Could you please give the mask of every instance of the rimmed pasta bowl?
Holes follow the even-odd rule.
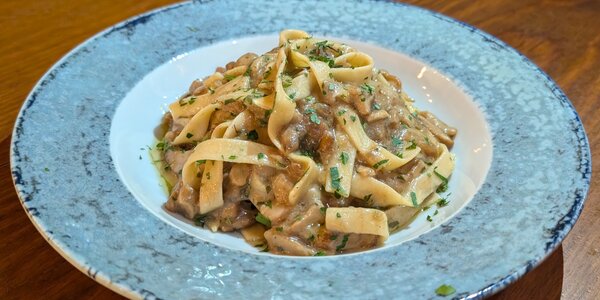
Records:
[[[44,76],[28,97],[15,126],[11,157],[15,186],[34,224],[56,249],[77,267],[103,284],[129,297],[168,298],[245,297],[335,298],[342,287],[347,298],[384,297],[431,298],[440,284],[451,284],[456,290],[455,297],[482,297],[499,290],[535,266],[559,244],[578,217],[589,185],[590,157],[586,136],[575,111],[564,95],[547,76],[511,48],[485,33],[431,12],[387,2],[359,2],[335,3],[336,10],[316,10],[323,2],[299,2],[294,17],[284,14],[293,3],[273,3],[258,7],[251,1],[217,1],[179,4],[141,16],[104,31],[72,51]],[[453,149],[457,164],[449,183],[450,203],[436,214],[424,212],[406,229],[391,235],[386,244],[374,250],[346,255],[304,258],[277,256],[257,251],[235,235],[209,232],[162,208],[167,196],[145,146],[155,146],[152,132],[169,103],[177,99],[193,79],[204,76],[246,52],[265,52],[278,42],[275,33],[284,28],[301,28],[322,38],[340,40],[373,57],[377,67],[384,68],[399,77],[405,89],[421,109],[429,110],[459,130]],[[246,16],[249,25],[230,27],[216,26],[224,19],[235,19],[240,14]],[[389,27],[409,34],[390,35]],[[356,15],[350,13],[358,8],[367,13]]]

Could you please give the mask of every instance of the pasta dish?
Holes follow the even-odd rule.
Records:
[[[156,164],[169,186],[170,192],[165,208],[213,231],[240,231],[246,241],[262,250],[277,254],[310,256],[333,255],[369,249],[382,245],[390,233],[406,227],[421,210],[433,205],[443,206],[447,202],[435,193],[445,191],[455,163],[453,154],[449,152],[457,131],[430,113],[416,109],[414,102],[402,89],[402,81],[386,71],[375,68],[371,57],[344,44],[315,38],[300,30],[286,30],[280,33],[279,46],[261,56],[249,52],[203,79],[193,81],[188,92],[170,105],[155,133],[158,138]]]

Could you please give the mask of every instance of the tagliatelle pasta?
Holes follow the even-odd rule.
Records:
[[[406,226],[418,211],[440,198],[436,193],[445,190],[454,167],[454,157],[450,151],[456,131],[430,113],[420,111],[414,107],[412,99],[403,92],[400,80],[387,72],[375,68],[372,57],[347,45],[328,40],[318,39],[301,30],[287,30],[280,33],[279,46],[262,55],[248,53],[202,80],[194,80],[187,93],[169,106],[169,111],[155,132],[160,141],[156,147],[159,154],[157,165],[170,186],[170,196],[164,208],[179,214],[212,231],[239,231],[250,244],[272,253],[290,255],[330,255],[370,249],[384,243],[390,233]]]

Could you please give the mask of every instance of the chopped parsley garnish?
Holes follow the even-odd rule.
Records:
[[[376,103],[373,103],[372,105],[372,109],[376,110],[380,110],[381,108],[380,104]]]
[[[433,221],[431,216],[429,215],[427,215],[427,218],[426,218],[428,222],[432,222]]]
[[[329,239],[332,240],[332,241],[337,239],[338,235],[337,234],[334,234],[330,235]]]
[[[44,170],[45,172],[49,172],[50,171],[49,168],[45,167]]]
[[[282,84],[283,88],[287,88],[291,86],[292,84],[292,79],[293,78],[285,76],[282,82]]]
[[[448,179],[436,171],[437,166],[433,171],[436,176],[442,181],[441,185],[438,187],[436,191],[439,193],[444,192],[448,189]]]
[[[263,153],[258,153],[257,156],[258,159],[263,159],[267,156]]]
[[[276,227],[276,229],[275,227],[276,231],[281,232],[283,231],[283,227]]]
[[[331,83],[328,84],[328,88],[330,91],[334,91],[335,87],[335,84]]]
[[[330,68],[333,68],[335,63],[334,60],[324,56],[321,56],[309,55],[309,59],[311,60],[315,60],[320,61],[327,63]]]
[[[308,103],[312,103],[316,101],[316,98],[313,96],[307,96],[305,99],[306,102]]]
[[[300,151],[300,155],[301,155],[313,158],[315,157],[315,153],[309,150],[305,149],[304,149]]]
[[[336,218],[341,218],[341,214],[339,212],[337,213],[336,214]]]
[[[315,113],[317,112],[314,112],[310,114],[310,121],[318,125],[318,124],[322,123],[321,122],[317,114]]]
[[[400,139],[396,137],[392,137],[392,145],[396,146],[397,147],[402,145],[403,143],[404,142]]]
[[[202,215],[198,214],[199,215],[194,216],[193,220],[195,225],[201,227],[203,227],[205,223],[205,221],[206,215]]]
[[[410,150],[416,149],[417,145],[414,141],[415,140],[411,140],[411,145],[410,145],[405,149]]]
[[[447,206],[449,203],[449,201],[448,200],[444,198],[440,198],[436,203],[436,204],[439,208]]]
[[[250,76],[251,74],[251,70],[250,66],[247,66],[246,70],[243,75],[244,76]]]
[[[260,213],[258,213],[255,218],[257,222],[258,222],[268,227],[272,226],[271,225],[271,223],[270,219]]]
[[[178,101],[178,102],[180,106],[184,106],[189,104],[190,105],[194,103],[196,99],[196,97],[190,97],[189,99],[187,98],[182,99]],[[187,101],[183,101],[185,100],[187,99]]]
[[[193,134],[188,132],[186,135],[186,139],[187,137],[188,139],[193,137]]]
[[[326,254],[326,253],[322,251],[318,251],[312,256],[325,256]]]
[[[374,167],[372,168],[377,169],[388,162],[389,160],[390,159],[385,159],[380,161],[379,161],[372,166]]]
[[[231,104],[229,103],[235,102],[235,99],[230,99],[232,98],[224,100],[224,105]]]
[[[224,75],[224,78],[228,81],[230,81],[236,78],[238,76],[228,75]]]
[[[414,207],[418,207],[417,198],[416,193],[415,192],[411,192],[410,195],[412,203]]]
[[[351,122],[356,122],[357,118],[355,115],[351,115],[353,116],[350,116],[350,119],[353,121]]]
[[[337,112],[338,116],[340,116],[344,115],[347,111],[346,109],[341,109]]]
[[[155,148],[161,151],[165,151],[170,149],[170,145],[165,141],[164,141],[156,144]]]
[[[247,138],[248,140],[252,140],[253,141],[258,140],[258,134],[256,130],[251,130],[251,131],[247,133]]]
[[[371,95],[373,94],[374,88],[368,84],[366,83],[365,83],[360,86],[360,87],[362,91]]]
[[[345,152],[341,152],[340,156],[340,160],[344,165],[347,164],[347,163],[349,159],[349,154]]]
[[[324,214],[326,213],[327,208],[325,207],[321,207],[320,210],[321,213]]]
[[[196,166],[202,165],[202,164],[206,163],[206,160],[198,160],[196,161],[195,162]]]
[[[338,168],[336,167],[331,167],[330,170],[331,184],[333,188],[337,191],[341,190],[341,186],[340,183],[341,179]]]
[[[237,158],[238,157],[234,155],[230,155],[228,159],[233,160]]]
[[[349,236],[349,234],[345,234],[343,237],[341,244],[336,247],[336,251],[338,252],[342,250],[346,247],[346,244],[348,240]]]
[[[268,201],[267,201],[263,204],[266,206],[270,208],[272,208],[272,201],[270,200]]]
[[[456,291],[456,290],[453,286],[445,284],[443,284],[439,286],[435,291],[436,294],[442,296],[448,296],[455,293]]]

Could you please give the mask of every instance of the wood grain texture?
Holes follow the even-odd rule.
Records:
[[[593,165],[593,183],[583,212],[576,226],[560,247],[537,268],[503,291],[491,299],[560,299],[600,299],[600,199],[597,158],[600,153],[600,118],[595,115],[600,109],[600,0],[553,0],[533,1],[491,0],[483,1],[461,0],[446,1],[428,0],[407,0],[406,2],[439,12],[473,25],[501,39],[524,54],[544,70],[557,82],[574,104],[583,121],[592,147]],[[23,210],[14,191],[10,174],[8,150],[10,143],[10,135],[16,114],[27,94],[47,69],[71,49],[94,34],[129,17],[172,2],[168,0],[127,1],[57,0],[25,2],[10,0],[0,2],[0,100],[0,206],[0,299],[120,299],[120,296],[103,287],[72,266],[51,248],[36,230]]]

